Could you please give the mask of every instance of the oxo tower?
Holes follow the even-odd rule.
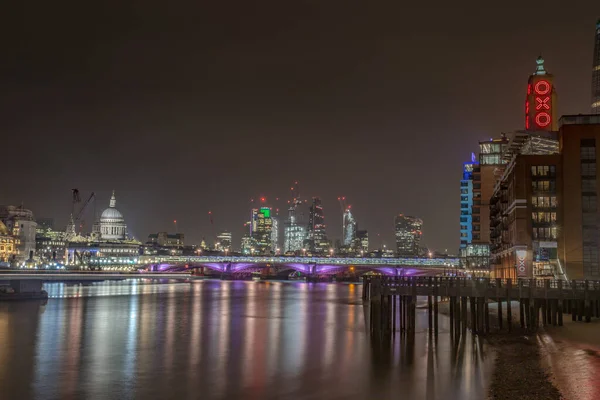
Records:
[[[600,114],[600,18],[596,25],[595,39],[594,56],[593,63],[592,86],[592,101],[591,110],[592,114]]]

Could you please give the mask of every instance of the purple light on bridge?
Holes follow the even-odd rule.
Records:
[[[231,270],[232,272],[236,272],[247,269],[247,268],[255,266],[255,264],[251,263],[232,263],[231,266]]]
[[[202,265],[204,266],[211,269],[223,272],[225,268],[225,264],[221,263],[207,263]]]
[[[376,268],[377,271],[387,275],[395,276],[396,274],[396,269],[394,268],[389,268],[383,267],[385,268]]]
[[[173,265],[165,263],[163,263],[155,266],[155,267],[157,271],[165,271],[171,268]]]
[[[303,272],[305,273],[309,273],[310,269],[310,265],[298,263],[289,263],[284,265],[287,267],[289,267],[297,271]]]
[[[321,265],[317,266],[317,273],[326,274],[331,274],[340,272],[348,268],[345,268],[347,267],[336,265]]]

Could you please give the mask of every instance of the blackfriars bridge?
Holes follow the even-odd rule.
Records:
[[[272,256],[216,256],[212,255],[182,256],[139,256],[139,267],[149,272],[176,272],[188,270],[196,270],[201,273],[207,270],[219,273],[242,274],[259,273],[276,275],[297,272],[301,274],[312,276],[320,276],[350,273],[360,275],[371,272],[391,276],[444,275],[457,273],[459,269],[459,258],[378,258],[356,257],[306,257]]]

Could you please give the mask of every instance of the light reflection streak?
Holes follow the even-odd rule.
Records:
[[[175,287],[171,285],[167,302],[167,308],[166,315],[167,313],[166,323],[164,327],[165,337],[165,344],[164,367],[168,369],[172,367],[173,363],[174,351],[173,351],[175,331],[176,302],[174,294]]]
[[[269,303],[269,317],[268,315],[269,327],[267,345],[268,356],[267,359],[267,377],[275,376],[278,365],[278,354],[280,350],[282,324],[283,325],[285,316],[283,315],[282,302],[283,302],[282,293],[284,286],[281,282],[275,282],[271,288]]]
[[[66,350],[67,356],[64,360],[65,364],[62,368],[67,371],[65,379],[60,383],[64,383],[63,393],[67,397],[69,393],[73,393],[76,389],[80,369],[79,366],[81,353],[82,327],[83,320],[82,317],[82,310],[83,304],[82,299],[78,298],[74,300],[75,304],[69,309],[68,316],[68,330],[67,335],[69,339],[66,344]]]
[[[325,341],[322,353],[322,365],[325,370],[333,361],[335,341],[336,315],[336,303],[335,303],[337,291],[337,286],[333,285],[327,285],[326,290],[325,320]]]
[[[127,377],[129,382],[133,381],[135,372],[138,337],[138,327],[139,309],[138,311],[139,303],[139,296],[131,296],[129,303],[129,313],[126,346],[124,357],[124,373]]]
[[[252,387],[254,366],[252,354],[256,342],[257,342],[255,326],[257,322],[256,317],[257,310],[256,305],[256,295],[258,283],[252,283],[247,285],[247,294],[244,312],[246,318],[243,329],[244,334],[243,343],[242,368],[242,385],[245,387]]]
[[[192,308],[192,317],[190,341],[191,350],[190,359],[190,369],[196,369],[200,363],[202,344],[202,332],[201,328],[203,319],[202,297],[204,285],[202,281],[195,282],[192,286],[192,299],[193,303]]]
[[[230,293],[232,281],[221,281],[220,286],[220,297],[219,309],[214,311],[217,315],[216,321],[217,331],[217,357],[215,369],[217,377],[213,380],[216,393],[224,393],[227,380],[226,369],[229,352],[230,314],[231,312],[230,307],[231,297]]]

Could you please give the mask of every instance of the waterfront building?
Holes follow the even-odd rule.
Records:
[[[184,248],[184,233],[175,233],[171,234],[166,232],[157,232],[159,233],[149,234],[148,239],[146,244],[154,247],[175,248]]]
[[[500,160],[494,167],[493,173],[488,173],[488,183],[482,196],[482,211],[481,220],[490,221],[489,225],[482,225],[482,240],[486,229],[491,244],[490,253],[492,263],[492,276],[504,278],[555,276],[559,266],[557,254],[557,238],[560,215],[558,211],[558,192],[561,180],[561,171],[557,131],[556,93],[552,75],[545,70],[543,57],[536,59],[536,70],[530,75],[527,83],[525,109],[525,130],[503,135],[503,144],[500,149]],[[492,196],[488,197],[489,182],[493,182]]]
[[[473,173],[475,165],[479,165],[474,154],[472,154],[471,161],[463,164],[463,175],[460,184],[460,248],[464,249],[468,244],[472,242],[472,219],[473,197]]]
[[[499,278],[533,277],[539,278],[553,277],[558,269],[557,246],[559,220],[558,205],[559,189],[562,180],[560,155],[551,146],[547,154],[533,154],[528,150],[533,140],[540,138],[530,133],[527,138],[516,142],[511,137],[510,159],[495,187],[490,204],[491,232],[490,236],[493,276]]]
[[[28,260],[32,260],[35,253],[36,245],[36,230],[37,224],[35,220],[33,212],[20,206],[12,206],[0,206],[0,219],[7,228],[11,235],[18,239],[16,261],[21,262]]]
[[[102,212],[100,219],[95,225],[94,231],[98,234],[98,232],[101,240],[125,240],[127,236],[127,227],[123,215],[116,208],[116,201],[115,192],[113,191],[109,204],[109,207]]]
[[[558,220],[560,224],[558,228],[558,255],[562,267],[559,273],[564,273],[567,279],[583,279],[596,280],[600,279],[600,228],[599,224],[600,206],[598,191],[599,183],[599,177],[597,166],[600,159],[600,114],[584,115],[563,116],[560,120],[559,138],[561,155],[562,184],[558,198]]]
[[[36,229],[36,255],[40,261],[45,263],[52,262],[62,263],[65,261],[67,245],[66,235],[65,232],[57,231],[52,229],[53,224],[46,223],[40,224],[41,219],[38,219],[38,225]]]
[[[312,255],[322,255],[328,253],[331,246],[326,234],[326,229],[325,218],[321,201],[321,199],[317,197],[313,197],[311,206],[309,210],[309,217],[307,233],[307,238],[305,241],[304,246]]]
[[[591,110],[592,114],[600,114],[600,19],[596,22],[595,40],[592,73],[592,101]]]
[[[133,239],[126,239],[115,241],[97,241],[93,240],[89,237],[82,237],[78,235],[67,244],[67,264],[73,267],[85,268],[94,267],[98,267],[109,270],[127,270],[132,268],[137,264],[139,255],[142,251],[142,247],[140,242]]]
[[[11,263],[16,261],[16,256],[18,255],[19,239],[13,235],[2,221],[0,221],[0,262],[4,263],[7,265]]]
[[[232,233],[228,231],[221,231],[217,236],[217,241],[215,245],[215,248],[217,251],[230,252],[232,251]]]
[[[419,218],[403,215],[405,214],[398,214],[395,219],[395,231],[397,255],[400,257],[407,257],[418,256],[421,237],[422,235],[422,229],[423,221]]]

